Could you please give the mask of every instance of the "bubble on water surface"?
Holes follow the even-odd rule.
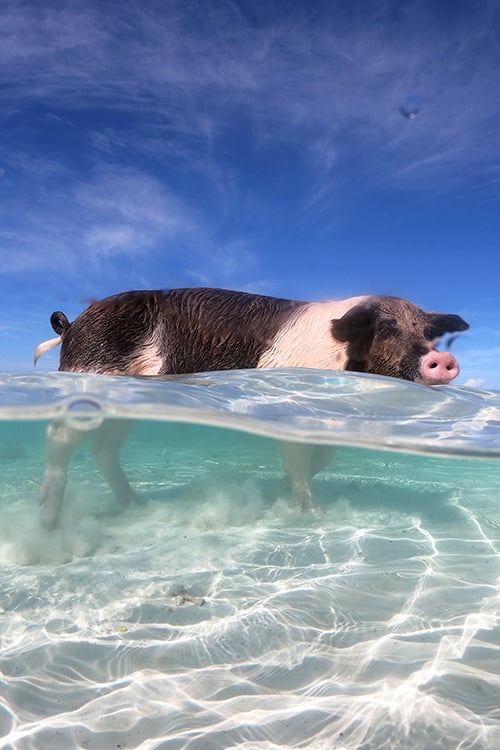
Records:
[[[95,429],[101,425],[104,417],[104,412],[99,402],[92,398],[78,398],[68,402],[66,406],[66,421],[73,429],[86,431]]]

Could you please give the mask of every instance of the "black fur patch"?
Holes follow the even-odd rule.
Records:
[[[73,322],[64,334],[59,369],[88,372],[131,372],[132,364],[149,344],[154,348],[161,360],[160,374],[179,374],[215,370],[255,368],[260,357],[289,317],[307,303],[218,289],[194,288],[163,291],[132,291],[110,297],[93,303]]]

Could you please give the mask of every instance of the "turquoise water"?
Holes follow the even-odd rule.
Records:
[[[71,748],[260,749],[499,748],[500,744],[500,395],[459,387],[430,388],[376,377],[294,370],[279,372],[236,372],[157,380],[68,375],[4,376],[0,381],[0,747],[18,750]],[[108,417],[134,419],[134,425],[123,451],[123,465],[144,503],[119,510],[84,441],[72,459],[61,525],[51,534],[40,525],[36,495],[43,471],[45,431],[51,420],[65,418],[78,429],[89,430]],[[312,483],[320,511],[302,515],[293,506],[281,464],[279,440],[335,445],[333,461]]]

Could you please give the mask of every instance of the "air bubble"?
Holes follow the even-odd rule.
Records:
[[[67,403],[66,408],[66,421],[68,425],[74,429],[81,431],[89,431],[98,428],[102,423],[104,419],[104,412],[100,403],[94,399],[84,398],[78,398]]]
[[[419,113],[420,109],[420,103],[418,98],[413,95],[409,95],[404,101],[400,108],[401,113],[408,119],[415,119]]]

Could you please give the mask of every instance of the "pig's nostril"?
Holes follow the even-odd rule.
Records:
[[[430,369],[435,369],[438,365],[438,363],[436,362],[432,362],[429,366]]]

